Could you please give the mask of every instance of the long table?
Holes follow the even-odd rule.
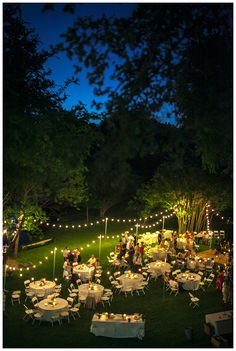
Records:
[[[110,315],[103,313],[102,315],[94,314],[91,325],[90,330],[95,336],[103,336],[113,338],[137,338],[142,339],[145,334],[145,322],[141,317],[133,315],[110,314]]]
[[[205,321],[214,327],[214,334],[217,336],[225,334],[228,334],[233,332],[233,311],[231,310],[229,311],[227,311],[209,314],[205,315]]]

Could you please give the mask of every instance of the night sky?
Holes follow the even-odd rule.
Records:
[[[73,14],[62,12],[62,8],[63,4],[55,4],[55,7],[53,11],[42,12],[42,4],[28,4],[24,3],[22,6],[22,15],[24,20],[29,23],[29,27],[35,28],[41,42],[39,49],[47,49],[51,44],[55,44],[60,41],[60,34],[66,31],[66,30],[74,21],[79,16],[94,16],[94,18],[98,17],[103,14],[117,16],[121,17],[130,15],[135,7],[135,4],[116,4],[112,3],[104,4],[97,3],[91,4],[86,3],[82,4],[77,4],[76,12]],[[86,68],[79,75],[80,81],[80,85],[71,85],[67,90],[68,97],[64,104],[65,109],[69,109],[76,104],[79,99],[85,104],[89,111],[96,111],[95,108],[91,108],[91,103],[94,98],[98,101],[101,102],[105,101],[106,97],[94,97],[93,92],[93,87],[88,84],[86,77]],[[52,72],[51,78],[58,84],[63,84],[67,78],[73,75],[73,62],[67,58],[65,54],[60,54],[48,61],[47,67],[51,68]]]

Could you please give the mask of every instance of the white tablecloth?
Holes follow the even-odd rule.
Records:
[[[149,263],[149,270],[147,270],[151,273],[154,273],[154,275],[161,275],[165,273],[166,272],[170,272],[170,264],[162,261],[155,261],[157,262],[153,262]]]
[[[140,286],[144,279],[142,275],[143,274],[132,273],[130,274],[124,274],[122,275],[118,278],[116,279],[119,279],[121,285],[125,288],[130,288],[130,287],[134,289],[138,288]]]
[[[167,250],[163,248],[151,248],[149,251],[149,253],[151,253],[154,260],[159,260],[157,259],[164,260],[167,258]]]
[[[176,276],[176,280],[180,283],[182,283],[183,289],[188,290],[198,290],[199,286],[199,282],[201,281],[201,276],[195,273],[181,273]]]
[[[93,267],[89,267],[85,265],[78,265],[74,267],[73,268],[73,273],[78,274],[79,278],[83,281],[81,282],[85,282],[92,279],[94,272],[95,268]]]
[[[57,284],[53,281],[48,281],[46,280],[44,285],[41,286],[42,282],[38,281],[32,282],[29,284],[29,291],[32,292],[37,295],[38,294],[43,294],[43,292],[45,297],[46,297],[51,294],[52,294],[56,285]]]
[[[52,300],[50,299],[45,299],[39,302],[38,305],[38,310],[43,313],[43,320],[48,321],[50,321],[50,318],[54,315],[61,313],[63,311],[67,311],[68,309],[68,304],[67,300],[60,298],[56,298],[55,303],[55,307],[52,303]]]
[[[102,336],[114,338],[137,338],[142,339],[145,334],[145,322],[141,319],[135,320],[132,316],[130,322],[122,319],[122,315],[114,315],[114,319],[109,319],[107,320],[103,319],[103,315],[100,320],[96,314],[93,317],[90,332],[97,336]]]
[[[222,312],[209,314],[205,315],[205,321],[213,326],[215,331],[214,334],[218,336],[221,335],[231,333],[233,332],[233,312],[231,309],[230,311],[226,311]]]
[[[104,288],[102,285],[92,283],[94,284],[91,285],[87,284],[83,284],[79,286],[79,295],[86,297],[89,295],[90,296],[94,296],[96,300],[96,302],[100,301],[103,294]]]

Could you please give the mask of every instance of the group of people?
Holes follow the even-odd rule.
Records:
[[[63,256],[64,260],[63,269],[64,271],[63,276],[71,275],[73,272],[73,266],[79,264],[81,264],[82,260],[81,254],[78,248],[71,250],[67,247],[65,247],[63,251]],[[98,257],[97,259],[93,253],[90,258],[86,261],[86,265],[89,267],[90,267],[94,266],[95,268],[100,265]]]
[[[144,244],[143,242],[139,243],[138,240],[137,236],[129,236],[125,234],[122,239],[120,239],[119,243],[116,248],[117,254],[117,259],[121,266],[128,266],[130,270],[131,270],[137,273],[143,264],[144,250]]]

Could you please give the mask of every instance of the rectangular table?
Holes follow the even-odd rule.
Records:
[[[143,339],[145,332],[145,323],[142,318],[136,320],[131,316],[130,321],[122,319],[122,315],[118,314],[114,315],[114,319],[106,319],[105,315],[102,315],[100,319],[97,314],[94,314],[90,330],[94,335],[98,336],[102,336],[114,338],[136,338]]]
[[[229,311],[227,311],[209,314],[205,315],[205,321],[214,327],[215,333],[213,333],[217,336],[225,334],[228,334],[233,332],[233,311],[231,310]]]

